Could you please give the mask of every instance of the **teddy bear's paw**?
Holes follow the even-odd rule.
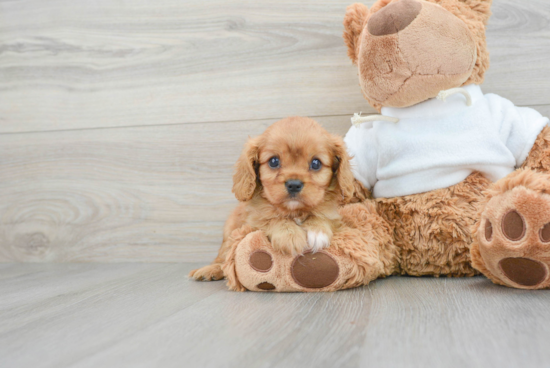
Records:
[[[339,266],[336,260],[329,253],[321,251],[316,252],[308,251],[303,254],[293,258],[275,253],[270,253],[265,250],[256,250],[250,254],[248,261],[249,266],[252,270],[250,275],[254,281],[246,286],[249,290],[264,291],[314,291],[330,287],[338,279],[339,273]]]
[[[495,282],[507,286],[526,289],[541,289],[550,287],[550,195],[523,186],[514,188],[492,198],[485,207],[477,234],[478,246],[472,246],[472,259],[474,266],[480,270]]]
[[[249,266],[255,271],[261,274],[265,274],[264,279],[270,279],[271,282],[272,277],[266,274],[273,268],[273,258],[271,254],[264,250],[255,250],[250,256],[248,260]],[[263,291],[269,291],[276,290],[276,286],[272,283],[267,281],[263,281],[256,284],[255,288],[259,289]]]
[[[281,291],[280,265],[278,260],[292,257],[281,253],[274,250],[266,236],[262,231],[256,231],[247,235],[240,243],[237,247],[235,253],[235,272],[238,277],[238,281],[245,288],[252,291]]]
[[[237,247],[235,255],[235,269],[240,283],[245,288],[252,291],[290,292],[297,291],[322,291],[337,290],[342,282],[341,271],[342,267],[349,268],[350,260],[346,257],[331,253],[330,247],[326,250],[314,252],[309,250],[302,254],[297,256],[282,253],[273,249],[267,238],[260,230],[248,235]]]

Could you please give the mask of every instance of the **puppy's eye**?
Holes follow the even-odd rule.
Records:
[[[280,159],[277,157],[273,157],[269,159],[268,163],[269,167],[274,169],[279,167],[280,165]]]
[[[320,160],[318,159],[313,159],[310,165],[310,169],[316,171],[320,170],[322,166],[322,164]]]

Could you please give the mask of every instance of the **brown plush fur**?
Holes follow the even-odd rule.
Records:
[[[529,155],[523,164],[521,168],[529,168],[536,171],[543,172],[550,172],[550,127],[545,127],[539,135],[534,145],[531,150]]]
[[[400,250],[399,273],[411,275],[430,275],[469,276],[482,272],[496,283],[513,287],[532,288],[550,288],[550,244],[543,241],[541,230],[550,220],[550,160],[550,128],[546,127],[540,134],[522,168],[493,185],[479,173],[472,174],[463,182],[449,188],[404,197],[376,199],[378,213],[393,227],[394,243]],[[344,37],[350,59],[358,65],[360,84],[364,95],[371,105],[380,111],[383,106],[407,107],[436,96],[440,90],[472,84],[481,84],[490,62],[485,37],[485,27],[490,16],[491,0],[409,0],[379,0],[369,9],[363,4],[354,4],[348,7],[344,20]],[[516,211],[523,220],[525,235],[519,240],[512,240],[504,235],[506,226],[504,216],[511,211]],[[494,239],[487,240],[485,226],[490,223]],[[518,277],[518,273],[525,275],[531,272],[531,279]],[[536,284],[537,276],[546,281]],[[393,22],[394,29],[383,21]]]
[[[354,4],[348,7],[344,20],[344,39],[348,47],[348,56],[359,68],[360,85],[364,96],[373,107],[380,111],[382,106],[404,107],[410,106],[436,96],[440,90],[472,84],[482,84],[485,72],[489,66],[489,57],[485,37],[485,26],[490,15],[491,0],[470,0],[466,1],[448,0],[425,0],[422,11],[408,27],[394,34],[382,36],[371,36],[367,29],[369,18],[396,0],[379,0],[369,10],[364,4]],[[462,28],[466,30],[471,41],[467,40]],[[429,3],[438,4],[436,8]],[[443,33],[433,32],[440,29]],[[470,49],[469,42],[473,42]]]
[[[368,19],[369,13],[367,6],[357,3],[347,7],[346,14],[344,21],[344,28],[345,30],[343,35],[345,42],[348,47],[348,55],[354,64],[356,65],[359,46],[359,38]]]
[[[379,212],[386,221],[394,226],[394,241],[401,251],[400,273],[418,276],[425,275],[471,276],[476,274],[470,263],[469,247],[472,242],[471,226],[477,222],[480,203],[483,198],[482,191],[488,187],[490,182],[479,173],[474,173],[464,181],[451,187],[424,193],[400,197],[377,199]]]
[[[234,242],[223,268],[229,289],[237,291],[251,290],[256,291],[265,291],[256,286],[267,282],[275,287],[271,291],[283,292],[300,291],[304,292],[319,291],[332,291],[364,285],[375,279],[396,273],[399,262],[399,250],[392,242],[390,226],[377,214],[374,203],[344,205],[340,210],[343,226],[335,234],[330,247],[323,250],[335,260],[339,268],[338,278],[331,285],[318,289],[314,289],[301,286],[294,281],[291,270],[295,256],[289,255],[281,255],[275,251],[265,235],[261,231],[251,232],[250,228],[240,231],[235,239],[240,240],[243,234],[248,233],[241,242]],[[249,265],[249,256],[259,249],[271,255],[274,263],[268,272],[258,272]]]
[[[322,248],[328,246],[333,235],[342,225],[338,210],[339,204],[351,202],[359,185],[355,180],[351,172],[348,155],[341,138],[330,134],[312,119],[297,117],[282,120],[272,125],[261,135],[248,141],[236,165],[233,190],[237,198],[242,202],[229,217],[224,228],[224,238],[218,255],[213,264],[191,272],[190,276],[196,279],[215,280],[223,278],[222,265],[236,240],[242,237],[241,227],[246,225],[255,230],[262,230],[270,240],[275,251],[287,255],[303,253],[308,247]],[[289,180],[301,180],[304,184],[303,189],[296,196],[291,196],[284,185]],[[311,234],[323,234],[328,240],[324,246],[311,241]],[[319,159],[322,163],[320,170],[314,170],[309,167],[313,159]],[[278,168],[269,167],[269,160],[275,156],[281,161]],[[364,198],[364,193],[358,190],[357,197]]]
[[[370,193],[350,178],[349,163],[337,138],[329,139],[327,144],[343,158],[336,175],[327,172],[325,179],[319,180],[323,189],[311,194],[312,198],[324,198],[312,206],[306,199],[302,211],[290,211],[284,207],[285,197],[276,176],[261,165],[273,152],[262,155],[262,150],[269,146],[260,138],[251,140],[238,163],[234,190],[237,198],[245,202],[238,207],[227,223],[224,232],[224,242],[215,263],[192,274],[194,278],[217,279],[226,276],[230,289],[263,291],[262,284],[267,283],[273,291],[330,291],[364,285],[377,278],[395,274],[445,276],[472,276],[481,272],[495,283],[517,288],[536,289],[550,288],[550,128],[546,127],[539,135],[528,157],[520,169],[494,184],[476,171],[462,182],[448,188],[403,197],[370,199]],[[367,35],[369,19],[380,10],[398,0],[378,0],[369,10],[365,5],[355,4],[348,7],[344,21],[344,36],[350,59],[358,65],[363,94],[376,109],[395,103],[401,107],[412,105],[431,97],[443,87],[450,88],[474,83],[481,84],[489,64],[489,57],[485,40],[485,26],[490,15],[491,0],[424,0],[422,10],[413,21],[395,25],[395,29],[378,27],[379,36]],[[292,273],[293,262],[300,259],[289,250],[300,252],[306,248],[292,246],[297,226],[287,219],[313,216],[332,228],[315,223],[332,236],[331,246],[322,251],[339,266],[338,277],[330,285],[315,289],[301,286]],[[251,255],[258,250],[268,253],[273,261],[272,267],[264,272],[252,268]],[[429,26],[438,22],[447,24],[452,37],[430,32]],[[288,147],[288,134],[281,134],[274,147]],[[291,226],[273,229],[270,224],[275,217],[277,223],[287,221]],[[512,237],[509,229],[522,229],[521,237]],[[512,226],[507,220],[509,213],[516,214]],[[273,237],[276,233],[283,233],[284,242]],[[294,162],[305,162],[295,155]],[[377,97],[371,94],[378,88]],[[255,217],[247,208],[254,209]],[[337,209],[338,202],[345,205]]]
[[[473,265],[480,270],[495,283],[514,287],[532,289],[546,288],[550,287],[550,278],[546,280],[540,285],[531,286],[519,285],[508,279],[499,266],[501,259],[522,257],[542,262],[548,270],[550,263],[550,245],[541,241],[539,234],[540,229],[550,222],[550,175],[536,172],[528,169],[523,169],[517,171],[495,184],[487,193],[486,204],[480,214],[481,220],[474,229],[475,240],[472,246],[472,253]],[[512,242],[504,236],[501,225],[504,215],[515,209],[523,218],[526,223],[526,234],[518,242]],[[481,226],[485,224],[485,220],[492,222],[493,239],[487,240]]]
[[[311,289],[298,285],[292,277],[291,266],[295,256],[278,254],[264,235],[247,227],[236,230],[232,236],[231,250],[224,265],[224,271],[230,290],[243,290],[264,291],[257,286],[265,281],[274,286],[273,291],[331,291],[364,285],[375,279],[393,274],[461,277],[475,275],[481,272],[497,284],[530,289],[550,288],[550,277],[539,284],[525,286],[514,282],[507,278],[498,265],[501,260],[520,257],[539,262],[541,269],[550,270],[550,245],[540,240],[540,229],[550,222],[550,176],[547,172],[550,147],[550,127],[546,127],[540,134],[523,168],[495,183],[491,183],[481,173],[474,173],[462,182],[451,187],[414,195],[392,198],[382,198],[343,206],[339,211],[343,224],[336,233],[327,251],[339,265],[340,273],[335,282],[321,289]],[[495,225],[494,239],[489,246],[481,229],[488,217],[495,224],[502,222],[503,213],[515,208],[527,221],[527,235],[515,244],[502,237]],[[272,255],[274,265],[268,273],[257,272],[251,268],[248,260],[251,254],[259,249]]]
[[[511,282],[502,272],[496,264],[501,260],[508,257],[524,257],[542,262],[548,270],[550,266],[550,246],[541,242],[538,232],[546,223],[550,222],[550,127],[545,127],[538,137],[521,169],[495,183],[486,191],[477,216],[481,221],[476,222],[472,228],[473,242],[471,247],[472,261],[473,266],[497,284],[530,289],[550,288],[550,278],[540,285],[528,287]],[[527,223],[527,235],[517,243],[512,245],[508,239],[502,237],[499,225],[502,221],[503,214],[511,210],[517,210],[523,217]],[[493,224],[495,240],[488,243],[481,226],[485,224],[486,219],[490,220]]]

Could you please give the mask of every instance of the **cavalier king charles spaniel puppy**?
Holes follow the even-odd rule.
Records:
[[[254,230],[263,230],[275,251],[284,254],[301,254],[307,250],[318,251],[330,246],[331,238],[341,225],[338,209],[341,204],[365,199],[367,194],[361,184],[355,180],[350,168],[349,158],[343,141],[340,137],[330,134],[312,119],[301,117],[291,117],[279,121],[270,126],[262,135],[248,140],[241,155],[236,164],[236,169],[233,179],[233,191],[237,199],[241,202],[228,218],[224,227],[222,244],[218,256],[211,265],[192,271],[189,276],[197,280],[218,280],[224,278],[222,265],[231,246],[231,233],[242,226],[247,225]]]

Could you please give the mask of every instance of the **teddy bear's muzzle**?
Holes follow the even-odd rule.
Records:
[[[418,16],[422,8],[421,3],[415,0],[400,0],[400,1],[390,4],[374,14],[369,20],[368,25],[368,31],[371,35],[378,36],[393,34],[403,30]]]
[[[393,2],[371,15],[363,32],[359,53],[358,63],[362,90],[369,101],[373,101],[382,106],[397,107],[407,107],[437,96],[440,91],[462,86],[472,73],[477,57],[476,44],[472,33],[465,22],[441,6],[430,2],[414,0],[401,0]]]

